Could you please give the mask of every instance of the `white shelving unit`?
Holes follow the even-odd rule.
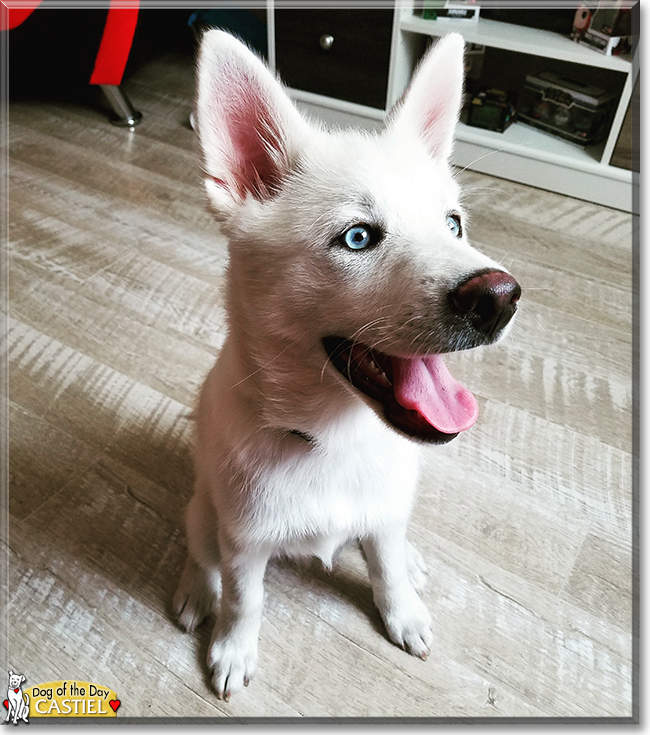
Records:
[[[429,21],[413,15],[413,3],[409,0],[397,2],[391,53],[388,105],[394,104],[403,93],[411,77],[423,36],[435,37],[456,31],[469,43],[617,72],[624,76],[625,82],[607,140],[599,145],[585,148],[521,123],[514,123],[503,134],[459,124],[453,162],[457,165],[621,209],[632,211],[633,172],[609,165],[632,94],[638,66],[620,57],[602,55],[559,34],[481,18],[477,22],[452,20]]]
[[[607,140],[598,145],[585,148],[522,123],[514,123],[503,134],[459,124],[452,162],[459,166],[627,211],[632,211],[634,177],[631,171],[609,165],[631,97],[639,65],[619,57],[605,56],[555,33],[479,18],[477,22],[447,19],[435,21],[426,20],[413,14],[413,0],[396,0],[389,73],[387,109],[391,108],[407,87],[427,37],[436,37],[452,32],[460,33],[466,42],[616,72],[622,75],[623,87]],[[294,97],[305,109],[328,122],[343,125],[355,122],[369,128],[378,128],[384,115],[382,111],[298,90],[292,90]],[[270,59],[275,59],[272,21],[269,28]]]
[[[604,56],[559,34],[487,19],[479,17],[478,22],[443,19],[439,21],[430,21],[414,15],[411,7],[401,2],[399,10],[399,31],[435,36],[453,32],[462,34],[467,42],[523,53],[536,55],[624,72],[628,70],[630,63],[616,56]]]

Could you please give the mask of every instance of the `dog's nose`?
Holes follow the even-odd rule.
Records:
[[[454,289],[450,294],[452,304],[458,313],[470,317],[474,328],[488,336],[493,336],[509,322],[516,310],[516,304],[521,295],[521,288],[515,279],[507,273],[497,270],[487,270],[473,274]]]

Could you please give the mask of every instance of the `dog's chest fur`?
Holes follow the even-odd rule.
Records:
[[[335,548],[349,539],[367,535],[371,529],[377,529],[389,517],[393,522],[396,509],[402,509],[406,517],[410,508],[410,496],[415,485],[417,469],[416,452],[408,445],[404,454],[394,447],[396,437],[389,437],[373,416],[361,417],[357,419],[367,427],[348,448],[341,449],[339,442],[327,442],[328,437],[321,437],[310,444],[291,437],[280,442],[289,445],[278,453],[279,447],[271,437],[268,446],[268,459],[275,455],[276,461],[268,461],[258,474],[247,504],[255,519],[256,527],[261,530],[287,554],[315,554],[328,563]]]
[[[227,342],[215,368],[206,382],[197,426],[199,461],[211,465],[213,472],[221,476],[227,502],[221,508],[217,497],[217,510],[220,516],[226,515],[232,533],[291,555],[316,554],[327,564],[338,546],[350,539],[363,536],[388,520],[396,521],[396,511],[408,517],[418,472],[419,447],[398,435],[383,424],[371,409],[357,400],[352,400],[339,388],[330,399],[328,414],[309,428],[310,441],[292,432],[292,427],[260,427],[256,420],[260,413],[250,411],[245,391],[223,389],[232,383],[230,368],[236,360]]]

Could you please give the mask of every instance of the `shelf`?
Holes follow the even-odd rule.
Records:
[[[488,156],[498,152],[505,152],[518,155],[526,159],[542,160],[551,163],[561,162],[563,166],[590,171],[602,165],[600,162],[605,145],[604,141],[594,146],[584,147],[522,123],[513,123],[504,133],[500,133],[459,123],[456,132],[456,139],[486,148]]]
[[[494,176],[598,203],[625,211],[632,211],[634,178],[632,172],[599,162],[605,143],[586,149],[526,125],[515,123],[502,134],[458,124],[451,163],[459,168],[467,168]]]
[[[631,70],[631,62],[618,56],[606,56],[579,44],[557,33],[481,18],[476,21],[440,20],[427,20],[412,15],[400,21],[400,29],[407,32],[436,37],[451,32],[461,33],[466,42],[533,55],[627,73]]]

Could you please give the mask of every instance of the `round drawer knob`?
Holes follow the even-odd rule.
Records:
[[[319,40],[319,44],[323,50],[329,50],[332,46],[334,42],[334,36],[327,34],[322,34]]]

